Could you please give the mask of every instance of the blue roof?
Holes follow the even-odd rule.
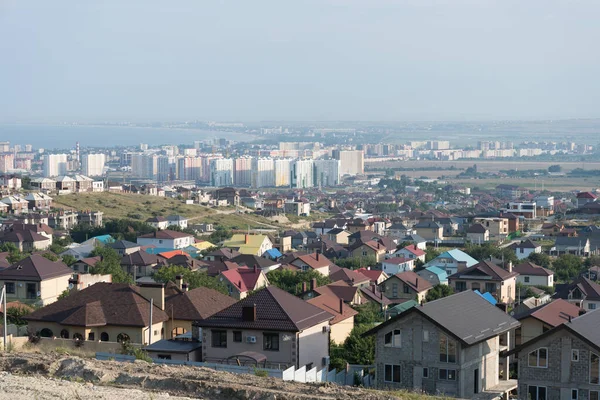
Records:
[[[446,271],[438,267],[434,266],[424,268],[428,271],[436,275],[440,281],[447,281],[448,276]]]
[[[277,258],[281,257],[282,255],[282,254],[278,249],[274,248],[265,251],[265,253],[268,257]]]
[[[187,253],[191,255],[191,256],[195,256],[202,252],[201,251],[195,247],[190,245],[183,249],[182,250]]]
[[[439,258],[451,258],[459,262],[465,261],[468,267],[469,267],[478,263],[479,262],[466,253],[460,250],[456,249],[452,249],[441,254],[429,263],[435,264],[435,261]]]
[[[107,234],[106,235],[102,235],[93,237],[92,239],[95,239],[105,244],[115,242],[115,240],[111,235]]]
[[[144,250],[149,254],[153,254],[155,255],[161,253],[176,250],[173,248],[148,248]]]
[[[476,293],[493,305],[495,306],[497,304],[497,300],[493,297],[493,295],[488,292],[487,292],[483,294],[481,293],[477,290],[473,291]]]

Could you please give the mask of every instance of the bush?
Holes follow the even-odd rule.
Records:
[[[41,338],[39,333],[37,330],[36,332],[30,331],[28,329],[27,334],[28,338],[28,342],[32,344],[36,344],[40,342]]]
[[[264,370],[262,370],[255,368],[254,371],[254,375],[258,377],[268,377],[268,371]]]

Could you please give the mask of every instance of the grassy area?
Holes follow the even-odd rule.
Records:
[[[434,396],[403,390],[398,391],[386,391],[384,392],[387,398],[389,394],[389,396],[394,396],[402,400],[448,400],[455,399],[451,397]]]
[[[262,217],[251,214],[236,213],[230,208],[223,208],[218,211],[214,209],[198,205],[186,205],[180,200],[168,198],[135,194],[126,194],[102,192],[104,193],[79,193],[54,197],[54,203],[57,208],[80,210],[98,210],[103,212],[106,219],[115,219],[126,218],[143,221],[154,216],[166,216],[176,214],[188,217],[191,223],[212,223],[235,229],[246,229],[248,225],[252,228],[282,228],[279,224],[268,220]]]

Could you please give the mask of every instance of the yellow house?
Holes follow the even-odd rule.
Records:
[[[350,334],[354,326],[354,316],[359,313],[346,304],[342,298],[329,294],[322,294],[318,296],[307,300],[307,302],[335,316],[330,322],[330,339],[337,344],[342,344]]]
[[[273,245],[269,238],[265,235],[236,234],[233,234],[232,238],[223,242],[223,247],[232,248],[243,254],[255,255],[260,257],[268,250],[273,248]]]
[[[387,250],[385,246],[378,242],[373,240],[362,243],[358,242],[352,246],[351,255],[353,257],[375,257],[376,261],[379,262],[384,259]]]
[[[197,241],[197,242],[191,245],[200,251],[204,251],[210,248],[216,247],[215,245],[208,241]]]
[[[62,262],[53,262],[38,254],[34,254],[21,260],[7,268],[0,271],[0,285],[6,285],[7,299],[11,301],[17,300],[29,303],[38,303],[42,305],[46,305],[56,301],[58,297],[61,293],[69,288],[69,280],[74,272]]]

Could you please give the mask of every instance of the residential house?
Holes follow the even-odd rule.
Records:
[[[329,278],[334,282],[341,281],[345,282],[351,286],[359,287],[370,286],[370,280],[371,279],[357,271],[352,270],[347,268],[339,268],[337,271],[330,273]]]
[[[86,210],[78,213],[77,218],[77,223],[83,225],[94,227],[99,227],[103,226],[103,211],[98,211]]]
[[[169,318],[164,309],[164,284],[146,284],[139,287],[118,283],[97,283],[87,288],[77,292],[35,311],[23,318],[28,321],[28,329],[33,332],[38,332],[41,337],[58,337],[66,339],[72,339],[109,342],[130,342],[136,344],[154,343],[164,337],[164,324]],[[147,332],[150,325],[150,302],[153,298],[152,320],[151,331]]]
[[[329,276],[331,267],[335,265],[327,258],[327,257],[316,252],[310,254],[298,255],[288,263],[299,268],[303,271],[314,270],[320,273],[325,276]]]
[[[600,329],[600,313],[590,312],[576,318],[566,321],[517,347],[513,352],[518,354],[518,398],[524,400],[569,399],[588,399],[592,400],[600,398]]]
[[[48,249],[52,243],[52,239],[31,230],[15,230],[13,231],[5,231],[0,233],[0,243],[11,243],[16,246],[19,251],[28,253],[31,252]]]
[[[224,187],[226,188],[221,188],[214,191],[213,198],[218,202],[224,201],[226,205],[231,206],[239,206],[240,202],[240,197],[239,192],[235,189],[231,187]]]
[[[557,299],[553,301],[525,311],[520,313],[515,313],[513,317],[519,321],[521,325],[515,332],[515,343],[517,346],[527,342],[541,335],[547,331],[571,320],[579,316],[581,309],[576,305],[570,303],[562,299]]]
[[[456,249],[452,249],[444,252],[435,258],[424,265],[424,267],[429,267],[434,266],[439,268],[445,270],[448,275],[451,275],[457,272],[459,267],[463,268],[467,268],[477,264],[477,261],[466,253],[460,250]]]
[[[7,212],[17,215],[22,214],[28,212],[29,202],[21,197],[15,196],[7,196],[9,197],[2,198],[0,201],[1,202],[8,206],[6,213]]]
[[[171,215],[167,217],[168,226],[176,226],[182,229],[186,229],[188,226],[188,220],[187,218],[180,215]]]
[[[416,260],[402,257],[394,257],[392,258],[385,259],[381,261],[382,269],[385,273],[391,276],[401,272],[410,271],[414,270],[414,261]]]
[[[112,243],[108,243],[106,246],[111,248],[117,252],[121,256],[123,256],[131,254],[141,250],[141,246],[139,244],[135,243],[125,240],[118,240]]]
[[[501,242],[505,240],[508,236],[509,232],[509,222],[508,218],[498,217],[488,217],[486,218],[474,218],[473,222],[480,224],[486,228],[489,232],[489,239],[493,241]]]
[[[518,273],[514,271],[510,262],[507,269],[502,268],[489,261],[482,261],[472,266],[465,268],[459,268],[457,272],[448,277],[449,285],[457,292],[469,290],[477,290],[483,293],[491,293],[498,301],[506,304],[510,304],[514,303],[516,296],[516,281]]]
[[[384,281],[389,277],[384,271],[367,268],[363,267],[356,270],[356,272],[358,272],[364,275],[368,278],[369,278],[371,284],[375,284],[378,285]]]
[[[99,256],[95,256],[93,257],[84,258],[79,260],[78,260],[70,266],[75,272],[80,272],[86,274],[90,273],[89,272],[90,268],[94,267],[97,263],[101,261],[101,257]]]
[[[577,305],[584,310],[595,310],[600,308],[600,285],[583,276],[580,276],[571,283],[563,284],[557,284],[555,287],[555,291],[554,298],[560,298]]]
[[[414,228],[416,230],[416,234],[425,239],[426,241],[431,242],[440,241],[444,240],[443,226],[439,223],[431,220],[423,220],[415,225]]]
[[[169,230],[162,230],[143,235],[137,238],[137,243],[142,246],[146,246],[153,245],[159,248],[182,249],[191,245],[194,243],[194,236],[186,233]]]
[[[268,279],[263,271],[257,267],[251,268],[241,268],[222,271],[218,278],[220,281],[224,282],[227,287],[230,296],[238,300],[243,299],[251,292],[267,286],[269,285]]]
[[[556,238],[554,246],[551,250],[552,253],[556,255],[567,254],[573,254],[581,256],[588,256],[590,253],[590,242],[589,238],[583,237],[578,237],[558,236]]]
[[[349,242],[349,237],[351,234],[350,232],[340,228],[336,228],[331,230],[326,234],[325,235],[327,239],[339,244],[348,244]]]
[[[396,222],[398,223],[393,223],[390,227],[386,229],[386,235],[391,237],[394,238],[399,239],[409,235],[413,234],[414,232],[412,228],[408,228],[405,224],[401,222]]]
[[[260,365],[268,368],[274,366],[284,368],[292,366],[298,368],[306,366],[307,370],[327,368],[329,362],[330,322],[334,316],[320,308],[306,302],[301,299],[273,286],[269,286],[257,292],[204,320],[194,323],[194,337],[202,336],[204,360],[210,362],[236,362],[240,364]]]
[[[334,316],[334,317],[330,322],[330,337],[331,341],[337,344],[343,344],[350,334],[354,326],[354,316],[359,313],[345,303],[344,300],[328,293],[307,300],[307,303],[311,304]]]
[[[259,234],[255,235],[245,234],[234,234],[230,239],[223,242],[223,247],[226,247],[234,249],[238,251],[242,254],[248,254],[255,255],[259,257],[263,255],[269,249],[273,248],[273,245],[268,236]]]
[[[286,201],[284,204],[284,213],[288,214],[292,214],[298,216],[309,216],[311,207],[309,201],[296,200],[298,201]]]
[[[77,186],[77,181],[72,178],[68,176],[59,176],[56,180],[56,190],[60,192],[68,192],[72,193],[76,192]]]
[[[393,302],[398,303],[408,300],[414,300],[420,303],[425,300],[427,292],[432,288],[432,284],[427,280],[422,278],[413,271],[407,271],[390,276],[386,281],[385,281],[379,285],[381,290],[385,296]]]
[[[277,261],[270,260],[270,259],[253,255],[245,254],[241,254],[229,260],[241,266],[245,266],[249,268],[256,266],[262,270],[265,274],[280,267],[281,263]]]
[[[399,243],[406,242],[412,243],[413,244],[419,249],[425,251],[426,249],[427,240],[416,234],[412,234],[406,236],[399,240]]]
[[[419,260],[424,263],[426,256],[426,252],[419,248],[414,243],[396,251],[393,255],[395,257],[401,257],[415,260]]]
[[[69,279],[71,278],[73,271],[63,263],[59,261],[55,262],[51,261],[39,254],[34,254],[19,261],[4,269],[0,270],[0,285],[6,285],[7,299],[28,302],[35,302],[42,305],[46,305],[56,301],[59,295],[69,288]]]
[[[136,252],[124,255],[121,259],[120,265],[125,272],[135,277],[135,278],[149,276],[153,275],[157,267],[169,265],[164,259],[159,256],[154,254],[150,254],[143,250],[138,250]]]
[[[530,254],[537,253],[537,254],[541,253],[542,249],[541,245],[534,243],[529,239],[527,239],[518,243],[514,243],[509,246],[515,253],[518,259],[521,260],[528,258]]]
[[[314,232],[318,235],[327,234],[330,230],[338,228],[347,230],[348,221],[344,219],[328,219],[321,222],[317,222],[313,223],[312,227]]]
[[[508,392],[516,387],[516,381],[500,382],[501,373],[504,379],[508,378],[508,363],[502,361],[500,353],[504,348],[502,344],[507,343],[510,331],[519,327],[519,322],[471,290],[417,306],[413,306],[365,333],[364,335],[376,335],[375,353],[376,381],[378,386],[383,387],[420,391],[436,395],[441,394],[463,398],[474,398],[478,393],[492,391],[499,397],[504,395],[508,396]]]
[[[157,217],[153,217],[146,219],[145,223],[157,229],[167,229],[170,224],[166,217],[159,216],[155,216]]]
[[[527,286],[554,286],[554,273],[550,270],[537,265],[529,261],[513,266],[513,270],[518,273],[517,282]]]
[[[383,260],[388,252],[388,250],[385,246],[378,242],[373,240],[371,240],[364,242],[358,241],[349,247],[351,257],[373,257],[375,260],[375,262],[379,262]]]
[[[48,178],[34,178],[36,179],[32,179],[30,184],[32,188],[33,188],[40,191],[47,192],[53,191],[56,190],[56,181],[52,179]]]
[[[32,192],[27,194],[24,198],[24,200],[28,201],[28,208],[31,210],[46,210],[46,211],[51,209],[53,203],[53,199],[49,196],[40,192],[36,193]]]
[[[430,266],[432,267],[427,267],[421,270],[416,272],[419,276],[426,280],[430,282],[433,287],[440,284],[447,285],[448,283],[448,276],[445,270],[434,266]]]
[[[597,201],[597,197],[594,193],[588,192],[581,192],[576,195],[576,204],[577,208],[581,208],[587,204],[590,203]]]
[[[204,256],[204,260],[210,261],[225,260],[229,260],[235,257],[240,255],[241,253],[236,250],[224,247],[223,248],[217,249],[210,252]]]
[[[487,242],[490,240],[490,235],[489,230],[480,223],[477,223],[472,225],[467,229],[466,234],[466,240],[469,242],[479,244]]]

